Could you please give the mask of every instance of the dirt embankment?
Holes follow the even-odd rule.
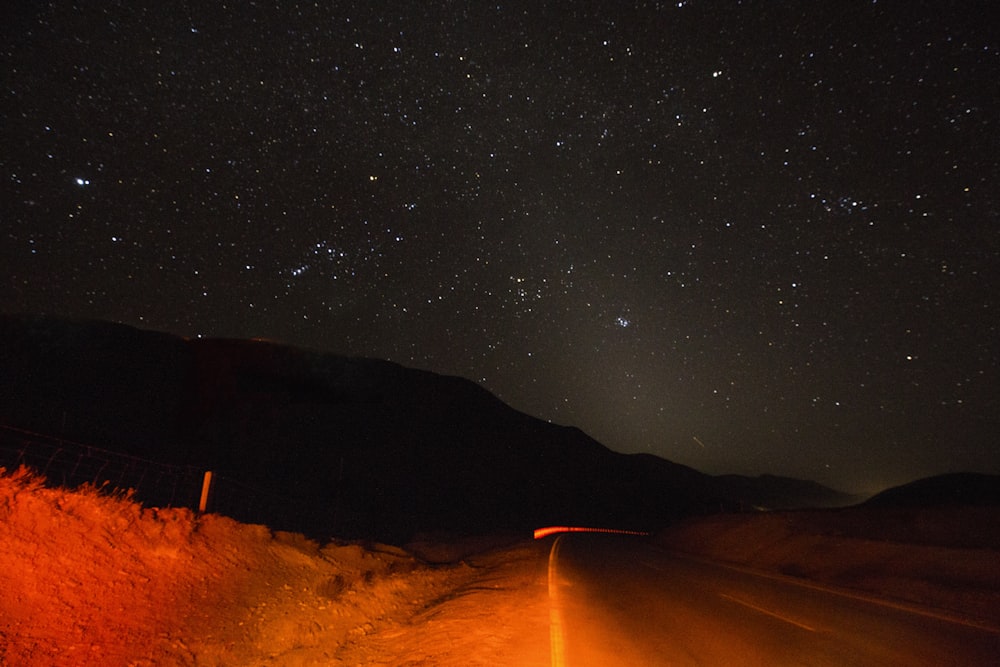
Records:
[[[694,519],[676,525],[655,536],[658,543],[668,548],[722,561],[928,606],[1000,627],[1000,509],[991,507],[964,507],[912,509],[855,507],[835,510],[797,511],[726,515]]]
[[[531,541],[472,556],[477,544],[422,545],[443,563],[431,564],[405,550],[382,545],[335,543],[322,546],[297,534],[271,533],[266,527],[244,524],[216,515],[197,516],[185,509],[148,509],[123,496],[113,497],[91,489],[70,490],[45,488],[39,479],[22,470],[9,475],[0,468],[0,664],[25,666],[94,665],[262,665],[397,664],[481,665],[516,662],[545,646],[546,635],[532,639],[532,624],[545,629],[544,561]]]

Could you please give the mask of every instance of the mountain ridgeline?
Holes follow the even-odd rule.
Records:
[[[0,315],[0,423],[5,427],[0,444],[0,466],[40,460],[39,433],[57,439],[61,449],[88,446],[191,470],[211,470],[231,488],[219,490],[219,510],[239,518],[318,537],[373,538],[396,543],[426,532],[477,533],[559,524],[609,525],[652,530],[686,515],[759,507],[838,506],[857,500],[811,482],[774,477],[709,476],[655,456],[614,453],[576,428],[555,425],[518,412],[469,380],[411,369],[382,360],[345,357],[255,340],[187,339],[111,323]],[[127,477],[139,500],[160,503],[164,482],[146,473]],[[256,502],[239,503],[240,493]]]

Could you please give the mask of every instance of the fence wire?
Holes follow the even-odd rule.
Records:
[[[205,470],[194,466],[168,464],[64,439],[7,426],[0,424],[0,466],[11,472],[23,465],[44,477],[48,486],[75,488],[88,483],[110,492],[133,490],[135,500],[152,507],[186,507],[193,510],[199,509]],[[310,514],[315,514],[315,503],[308,499],[253,486],[236,479],[214,473],[207,511],[226,515],[243,522],[264,524],[276,529],[316,533],[311,530]]]
[[[6,426],[0,426],[0,466],[13,470],[22,465],[45,477],[47,485],[74,488],[84,484],[90,484],[110,490],[134,490],[144,503],[157,506],[197,508],[203,475],[203,471],[191,466],[181,466],[162,463],[85,444]]]

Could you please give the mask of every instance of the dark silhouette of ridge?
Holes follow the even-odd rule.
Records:
[[[1000,475],[973,473],[949,473],[921,479],[902,485],[884,490],[867,500],[863,505],[873,507],[926,508],[933,507],[964,506],[1000,506]]]
[[[238,518],[321,537],[363,537],[399,542],[426,530],[472,533],[570,523],[650,529],[691,514],[763,507],[825,506],[851,503],[852,498],[810,482],[772,477],[710,476],[651,455],[626,455],[613,452],[578,429],[552,424],[514,410],[472,381],[403,367],[387,361],[347,357],[261,341],[218,339],[187,339],[109,323],[26,316],[0,316],[0,423],[163,463],[212,470],[235,485],[231,493],[267,491],[269,500],[247,509],[234,499],[224,511]],[[155,490],[142,482],[136,485],[138,499],[156,499]]]

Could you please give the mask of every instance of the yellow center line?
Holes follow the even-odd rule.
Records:
[[[561,541],[564,536],[560,535],[554,542],[550,551],[548,567],[548,591],[550,611],[550,629],[551,667],[565,667],[565,651],[561,612],[559,601],[558,586],[556,579],[556,565],[559,546]]]

